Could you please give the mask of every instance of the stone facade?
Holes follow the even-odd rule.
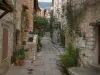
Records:
[[[52,1],[53,3],[53,7],[52,5],[53,10],[53,14],[52,12],[53,17],[53,21],[52,25],[53,29],[52,38],[53,43],[58,44],[56,43],[61,43],[59,41],[60,37],[59,39],[60,35],[60,29],[62,28],[61,24],[62,18],[61,19],[62,11],[62,7],[61,9],[62,3],[62,1],[60,0],[54,0]]]
[[[82,37],[78,37],[76,40],[77,46],[79,46],[81,49],[80,58],[80,62],[81,66],[83,66],[87,67],[92,64],[99,64],[98,61],[98,60],[100,57],[98,57],[99,55],[98,56],[99,51],[98,40],[98,27],[92,26],[91,27],[91,23],[96,23],[100,18],[100,13],[99,15],[100,11],[100,7],[99,9],[100,5],[100,1],[98,0],[73,0],[74,2],[74,6],[75,4],[77,8],[78,6],[78,8],[82,6],[82,7],[86,8],[83,10],[82,20],[80,24],[80,29],[83,36]],[[64,28],[66,28],[67,20],[65,15],[66,9],[67,0],[62,0],[60,3],[62,4],[62,7],[58,10],[62,10],[61,14],[58,15],[62,17],[60,18],[63,20],[59,20],[61,19],[56,15],[58,14],[57,11],[58,11],[57,8],[59,8],[60,4],[56,2],[60,2],[58,1],[54,0],[56,1],[53,1],[54,6],[53,9],[54,10],[53,13],[55,14],[53,14],[61,24],[62,28],[61,26],[62,30]],[[66,33],[65,34],[66,36]]]
[[[17,38],[18,47],[18,49],[20,45],[21,46],[23,41],[28,41],[28,33],[31,31],[33,31],[33,16],[34,18],[33,14],[34,16],[33,9],[34,11],[33,7],[34,3],[33,5],[34,0],[27,0],[29,1],[25,0],[27,1],[23,0],[19,1],[21,0],[17,0],[16,4],[17,14],[16,12],[17,17],[17,21],[16,25],[17,23],[16,27],[17,25],[16,29],[19,30],[19,34]],[[23,6],[23,5],[26,7],[25,9]]]
[[[0,75],[3,75],[8,69],[11,65],[11,58],[13,55],[13,53],[16,46],[17,49],[22,47],[23,40],[24,41],[28,41],[28,35],[30,31],[33,31],[33,18],[34,12],[33,14],[34,10],[33,8],[34,6],[34,0],[12,0],[12,4],[14,4],[14,8],[15,8],[14,12],[11,12],[7,14],[2,18],[0,20],[0,42],[1,40],[0,45]],[[3,38],[6,38],[2,36],[4,36],[3,31],[4,28],[6,28],[6,30],[8,33],[8,52],[6,51],[7,52],[3,52],[3,40],[4,42]],[[7,55],[7,56],[4,60],[3,57],[3,53],[6,53]],[[4,13],[2,12],[4,11],[0,10],[0,14]]]
[[[65,9],[67,8],[65,8],[67,1],[68,0],[57,0],[59,1],[54,0],[53,5],[53,15],[55,19],[55,21],[57,21],[61,23],[60,28],[61,26],[61,29],[65,30],[65,28],[67,21],[65,15],[66,10]]]
[[[83,20],[80,25],[81,27],[81,32],[84,33],[85,37],[83,41],[85,42],[82,50],[82,55],[85,55],[81,57],[81,58],[83,62],[83,66],[86,65],[84,66],[89,66],[91,64],[99,64],[98,61],[99,58],[98,57],[99,50],[98,52],[99,48],[98,50],[98,27],[94,27],[90,25],[90,23],[94,23],[95,22],[100,18],[100,13],[99,15],[100,11],[100,7],[99,9],[100,5],[100,2],[97,1],[99,0],[93,1],[94,0],[90,1],[88,0],[89,2],[86,9],[84,11]]]
[[[43,16],[45,16],[44,13],[44,9],[43,8],[39,8],[37,12],[37,16],[45,17]]]
[[[99,54],[98,38],[98,27],[92,26],[91,23],[96,23],[97,21],[100,17],[99,12],[100,14],[100,4],[99,0],[93,1],[95,0],[80,0],[82,1],[78,0],[73,0],[74,6],[75,4],[77,8],[83,7],[84,9],[83,8],[82,20],[80,24],[80,28],[82,36],[83,37],[78,37],[76,40],[77,46],[81,48],[80,57],[80,61],[79,59],[81,66],[86,67],[88,67],[93,64],[99,64],[98,62],[99,58],[98,55],[99,57],[98,52]]]
[[[59,0],[57,1],[55,0],[53,1],[53,18],[54,18],[54,21],[53,24],[55,26],[57,22],[60,24],[58,24],[59,26],[58,27],[60,27],[60,29],[58,29],[57,35],[55,30],[53,34],[56,34],[57,36],[60,37],[60,32],[64,32],[65,33],[66,31],[65,31],[66,30],[66,25],[67,25],[67,19],[66,19],[66,15],[65,14],[66,13],[66,4],[67,4],[67,0]],[[55,38],[54,36],[54,39],[56,39],[56,41],[58,41],[56,38],[57,38],[57,37]],[[59,37],[58,39],[60,39]],[[64,36],[65,37],[65,36]],[[59,41],[60,41],[60,40]]]
[[[13,42],[14,38],[14,34],[13,36],[14,30],[13,17],[13,13],[9,13],[7,14],[2,18],[0,20],[0,75],[3,75],[7,70],[11,64],[11,57],[13,54],[13,46],[14,40]],[[2,35],[4,35],[3,32],[4,28],[6,28],[8,32],[8,42],[7,46],[8,46],[7,56],[4,60],[3,58],[4,54],[3,56],[4,52],[2,51],[4,51],[3,46],[4,48],[3,43],[4,39],[2,38],[6,37]],[[0,10],[0,14],[4,11]],[[6,52],[5,51],[5,53],[6,53]]]

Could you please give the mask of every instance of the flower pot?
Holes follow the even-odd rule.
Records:
[[[17,59],[17,65],[19,66],[23,66],[24,64],[24,59]]]

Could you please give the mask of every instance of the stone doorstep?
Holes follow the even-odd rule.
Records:
[[[86,68],[77,67],[73,67],[68,69],[70,75],[100,75],[100,72],[96,72],[93,70]]]
[[[94,63],[90,64],[91,69],[95,70],[96,72],[100,72],[100,64],[92,64]]]

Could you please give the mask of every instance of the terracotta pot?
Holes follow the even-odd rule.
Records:
[[[24,64],[24,59],[17,59],[17,65],[19,66],[23,66]]]

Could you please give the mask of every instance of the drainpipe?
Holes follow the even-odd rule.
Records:
[[[34,4],[35,0],[33,0],[33,41],[34,39],[34,26],[35,14]]]
[[[16,38],[16,12],[14,10],[13,15],[13,26],[14,30],[13,37],[14,35],[13,39],[14,37],[13,42],[13,51],[16,55],[16,41],[17,43]],[[14,8],[16,8],[16,0],[14,0]]]

